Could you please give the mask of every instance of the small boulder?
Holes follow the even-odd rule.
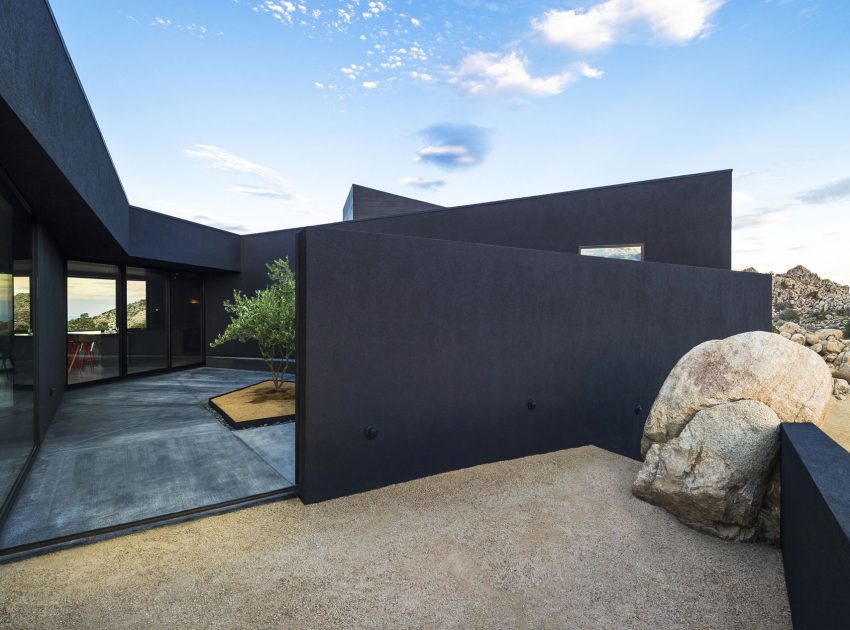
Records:
[[[820,340],[824,341],[832,337],[838,340],[843,339],[843,332],[839,329],[822,329],[816,331],[815,334]]]
[[[838,354],[842,352],[844,348],[844,344],[840,341],[834,337],[830,337],[824,342],[822,342],[824,351],[830,354]]]
[[[823,347],[821,343],[819,342],[811,346],[811,350],[819,354],[823,351]]]
[[[770,407],[753,399],[717,404],[697,412],[679,435],[663,444],[653,444],[632,489],[636,496],[665,508],[686,524],[726,539],[752,541],[759,532],[758,515],[778,453],[780,420]]]
[[[789,336],[798,333],[805,334],[806,330],[798,324],[793,322],[785,322],[779,329],[780,333],[785,334]]]
[[[834,368],[837,370],[850,370],[850,349],[845,350],[835,358],[834,363]]]
[[[794,333],[790,338],[791,341],[800,345],[805,345],[805,341],[806,339],[805,335],[798,333]]]
[[[810,346],[814,346],[820,342],[820,340],[814,333],[808,332],[805,335],[806,344]]]
[[[834,383],[833,394],[837,400],[844,400],[850,393],[850,384],[846,380],[839,378],[835,378]]]

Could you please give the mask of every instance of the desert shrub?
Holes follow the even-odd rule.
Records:
[[[799,323],[801,316],[800,312],[795,309],[788,308],[783,310],[780,314],[780,318],[785,321],[787,321]]]

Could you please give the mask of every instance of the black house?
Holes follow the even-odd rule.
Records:
[[[590,443],[636,458],[644,416],[668,371],[682,354],[700,341],[770,326],[770,278],[731,271],[731,171],[724,171],[447,208],[355,185],[350,189],[339,223],[241,236],[130,205],[46,2],[0,1],[0,222],[0,494],[6,515],[66,393],[74,388],[194,366],[259,368],[256,347],[232,344],[210,349],[210,342],[228,323],[221,303],[237,288],[248,292],[266,285],[265,263],[288,256],[297,270],[299,285],[297,487],[303,501],[316,501],[455,468]]]

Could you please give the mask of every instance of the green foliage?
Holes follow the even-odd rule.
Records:
[[[814,290],[807,293],[806,297],[809,299],[817,299],[819,296],[818,291]]]
[[[782,279],[780,282],[780,287],[783,289],[787,289],[789,285],[787,281],[788,280]]]
[[[780,319],[786,321],[795,322],[799,322],[801,317],[800,312],[795,309],[788,309],[783,310],[780,314]]]
[[[850,339],[850,321],[848,321],[845,325],[843,331],[845,340],[846,339]]]
[[[772,323],[771,326],[771,331],[774,333],[779,334],[780,332],[779,328],[777,327],[775,323]]]
[[[295,275],[290,268],[288,258],[266,265],[270,282],[267,288],[255,292],[253,296],[247,296],[238,291],[234,291],[233,300],[224,302],[224,309],[232,318],[226,329],[211,343],[211,348],[230,341],[248,342],[256,341],[263,359],[270,369],[275,388],[280,389],[287,371],[290,358],[294,355],[296,338],[296,304]],[[276,361],[282,361],[282,367],[276,367]]]
[[[99,329],[95,321],[90,317],[88,313],[83,313],[77,318],[68,320],[67,325],[67,331],[70,332],[100,330]]]

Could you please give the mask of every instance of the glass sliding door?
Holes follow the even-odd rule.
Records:
[[[197,274],[180,272],[171,274],[171,298],[170,303],[171,309],[171,351],[172,367],[176,367],[197,364],[203,362],[203,278]]]
[[[69,261],[67,276],[67,384],[75,384],[120,376],[120,349],[118,299],[119,267],[112,265]]]
[[[32,380],[33,368],[33,332],[30,313],[30,282],[32,233],[28,214],[0,189],[0,505],[3,505],[34,447],[34,412]]]
[[[126,307],[127,373],[131,374],[168,367],[168,278],[167,274],[141,268],[130,267],[126,268]]]

